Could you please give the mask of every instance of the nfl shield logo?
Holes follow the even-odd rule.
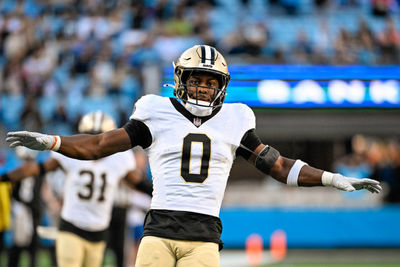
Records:
[[[193,122],[196,127],[199,127],[200,126],[202,122],[201,123],[201,119],[196,117],[197,118],[194,118]]]

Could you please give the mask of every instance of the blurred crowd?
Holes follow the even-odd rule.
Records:
[[[351,140],[348,150],[350,150],[348,154],[337,159],[333,167],[334,171],[348,176],[360,178],[370,177],[381,181],[384,187],[382,199],[386,203],[400,203],[400,144],[398,138],[381,139],[369,136],[355,135]]]
[[[158,93],[163,80],[163,70],[171,64],[183,50],[200,43],[214,46],[225,55],[230,64],[256,64],[387,65],[400,64],[400,0],[134,0],[1,0],[0,5],[0,132],[20,129],[66,135],[74,133],[79,119],[83,114],[99,109],[109,114],[121,125],[127,120],[132,111],[134,102],[143,94]],[[335,161],[334,170],[353,177],[373,177],[387,184],[384,199],[387,203],[400,202],[400,146],[398,140],[384,140],[368,137],[358,136],[353,139],[351,153]],[[138,219],[131,215],[130,230],[135,234]],[[6,162],[6,155],[0,150],[0,165]],[[146,207],[135,207],[143,213]]]
[[[77,123],[81,115],[99,109],[111,115],[121,126],[132,112],[133,104],[142,94],[158,93],[163,80],[163,71],[185,49],[199,43],[213,45],[227,57],[230,64],[386,64],[400,64],[400,0],[184,0],[56,0],[2,0],[0,7],[0,130],[7,131],[21,129],[67,135],[75,132]],[[6,160],[4,154],[0,153],[0,162]]]
[[[199,43],[213,45],[227,57],[229,64],[400,64],[400,0],[173,0],[18,0],[2,0],[0,5],[0,128],[2,132],[21,129],[67,135],[75,133],[77,123],[81,115],[99,109],[111,115],[120,125],[126,122],[133,109],[133,103],[143,94],[158,93],[163,80],[164,72],[184,49]],[[8,155],[0,150],[0,163],[5,162]],[[0,144],[5,147],[4,140]]]
[[[121,124],[132,111],[132,103],[143,94],[159,92],[163,77],[163,69],[171,64],[183,50],[195,44],[202,43],[215,46],[228,57],[229,63],[295,64],[400,64],[399,54],[400,41],[399,26],[399,0],[269,0],[131,0],[117,1],[87,0],[83,1],[71,0],[3,0],[0,4],[0,81],[1,103],[0,116],[7,130],[22,129],[68,134],[72,132],[80,115],[100,108],[111,115]]]

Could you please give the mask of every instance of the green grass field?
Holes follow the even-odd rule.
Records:
[[[259,267],[273,266],[286,267],[304,267],[308,266],[313,267],[395,267],[393,266],[400,267],[400,249],[333,249],[292,249],[287,251],[286,259],[279,263],[274,263],[268,250],[264,250],[262,258],[262,263]],[[247,257],[245,251],[235,250],[223,250],[221,253],[221,267],[252,267],[247,262]]]
[[[47,251],[43,250],[40,250],[39,253],[38,258],[38,262],[37,266],[42,267],[49,267],[51,266],[51,262],[50,255]],[[20,263],[20,267],[29,267],[29,256],[28,254],[24,252],[21,257]],[[4,267],[9,265],[7,265],[8,262],[7,255],[4,251],[0,256],[0,267]],[[19,266],[14,266],[17,267]]]
[[[301,250],[297,251],[289,251],[286,259],[280,263],[273,263],[260,265],[257,267],[344,267],[400,267],[400,250]],[[254,267],[242,262],[246,262],[246,256],[244,251],[236,251],[222,250],[224,251],[221,255],[221,267]],[[39,250],[38,267],[51,267],[50,253],[45,250]],[[114,256],[111,252],[107,251],[103,266],[106,267],[114,267]],[[19,266],[12,266],[15,267],[29,267],[29,255],[24,253]],[[7,267],[7,255],[3,252],[0,256],[0,267]],[[236,264],[231,264],[230,262],[234,262]],[[228,260],[233,259],[233,261]]]
[[[38,256],[37,261],[37,266],[40,267],[52,267],[52,263],[50,255],[48,251],[46,250],[40,250]],[[114,256],[111,252],[107,252],[105,257],[103,266],[106,267],[113,267],[115,261]],[[20,262],[20,266],[12,266],[15,267],[29,267],[29,256],[27,253],[23,253]],[[0,267],[6,267],[8,262],[7,256],[5,252],[0,255]]]
[[[312,262],[314,263],[288,263],[270,264],[259,266],[262,267],[267,267],[265,266],[272,267],[399,267],[400,263],[316,263]]]

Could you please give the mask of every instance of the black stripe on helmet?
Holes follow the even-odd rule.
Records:
[[[211,65],[214,65],[215,63],[215,49],[212,47],[210,47],[211,53]]]
[[[206,57],[205,46],[201,45],[201,63],[205,63],[206,58],[204,57]]]

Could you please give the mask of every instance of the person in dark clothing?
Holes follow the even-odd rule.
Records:
[[[39,239],[36,228],[40,223],[42,214],[41,201],[41,196],[40,192],[44,179],[43,171],[36,177],[31,177],[22,181],[18,181],[13,187],[12,193],[13,207],[19,207],[14,212],[16,216],[13,223],[17,232],[21,226],[25,228],[29,222],[32,226],[28,226],[29,232],[24,231],[25,236],[24,240],[19,239],[16,232],[14,242],[12,246],[9,250],[9,254],[8,267],[14,267],[18,266],[21,259],[21,253],[26,250],[30,256],[30,267],[37,267],[37,252],[39,248]],[[37,152],[23,147],[18,147],[17,152],[18,157],[23,161],[26,162],[34,161],[36,156]],[[29,216],[26,220],[19,220],[21,215],[24,216],[22,212]],[[29,234],[31,235],[30,240],[29,239]]]

